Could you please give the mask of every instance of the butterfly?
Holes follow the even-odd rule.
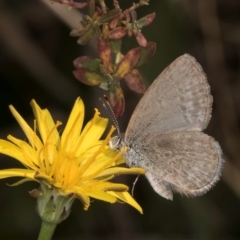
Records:
[[[186,54],[179,57],[164,70],[151,85],[139,102],[131,117],[128,126],[124,135],[115,137],[110,144],[111,148],[120,149],[126,146],[128,150],[125,152],[124,157],[128,166],[137,166],[146,170],[146,177],[155,191],[161,196],[169,200],[173,200],[173,192],[177,192],[192,197],[202,195],[212,188],[219,179],[223,164],[222,153],[220,146],[212,137],[202,132],[207,126],[211,118],[212,106],[213,98],[210,92],[210,88],[205,74],[201,66],[192,56]]]

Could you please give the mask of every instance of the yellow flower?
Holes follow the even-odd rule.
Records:
[[[39,182],[41,187],[54,190],[54,192],[63,197],[71,197],[78,198],[83,204],[85,211],[90,205],[90,197],[111,203],[115,203],[118,199],[131,205],[142,213],[142,209],[128,192],[128,187],[123,184],[109,182],[113,177],[120,174],[144,174],[144,170],[139,168],[128,168],[118,165],[125,163],[124,159],[120,156],[127,150],[124,149],[118,153],[109,148],[108,144],[115,127],[112,127],[105,140],[100,140],[108,124],[108,120],[99,116],[99,112],[95,108],[95,114],[92,120],[82,129],[84,117],[84,106],[82,101],[79,97],[75,103],[66,125],[60,137],[57,128],[61,125],[61,121],[54,122],[51,115],[47,109],[41,109],[34,100],[30,101],[36,119],[34,122],[34,130],[27,124],[13,106],[10,106],[10,110],[18,122],[28,139],[28,143],[10,135],[7,137],[9,141],[0,139],[0,152],[14,158],[23,164],[25,168],[0,170],[0,179],[11,177],[22,177],[25,178],[13,185],[18,185],[23,182],[31,180]],[[37,193],[39,198],[45,191]],[[38,129],[39,136],[35,133]]]

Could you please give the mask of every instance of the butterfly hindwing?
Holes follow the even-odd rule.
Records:
[[[172,199],[172,190],[189,196],[196,196],[201,195],[211,188],[219,178],[222,167],[223,161],[221,157],[221,150],[219,144],[211,137],[201,132],[187,131],[180,131],[178,132],[154,133],[141,136],[140,138],[129,147],[129,151],[124,154],[129,165],[136,165],[146,169],[146,176],[154,189],[158,193],[165,198]]]

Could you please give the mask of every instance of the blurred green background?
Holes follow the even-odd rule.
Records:
[[[84,211],[80,202],[75,201],[70,217],[58,226],[54,235],[55,240],[75,239],[94,240],[111,239],[154,240],[160,239],[181,240],[198,239],[202,240],[223,239],[232,240],[240,238],[240,99],[240,0],[151,0],[149,6],[140,8],[138,12],[139,18],[154,11],[157,17],[152,24],[142,30],[147,40],[157,42],[157,51],[153,59],[140,69],[148,86],[169,63],[182,54],[188,53],[194,56],[202,65],[208,77],[214,99],[212,120],[206,132],[215,137],[223,149],[225,164],[221,180],[213,189],[203,196],[191,199],[175,194],[172,202],[162,198],[154,192],[144,177],[140,177],[135,187],[134,196],[143,208],[144,215],[140,215],[136,210],[125,204],[116,204],[112,205],[98,201],[93,201],[88,211]],[[93,108],[97,107],[104,117],[109,117],[98,100],[105,92],[99,89],[86,86],[76,80],[72,74],[73,67],[72,61],[80,55],[96,56],[94,41],[86,46],[77,46],[76,39],[69,36],[70,29],[69,24],[73,23],[77,27],[80,20],[65,6],[60,6],[67,16],[59,17],[50,7],[60,9],[58,4],[47,5],[45,0],[1,0],[0,5],[0,138],[5,138],[10,133],[15,136],[25,138],[8,109],[9,104],[13,105],[31,125],[33,117],[29,103],[33,97],[43,108],[47,107],[52,113],[56,120],[65,121],[77,96],[81,96],[85,103],[87,121],[93,114]],[[35,211],[35,200],[27,192],[39,186],[35,183],[26,183],[18,187],[10,187],[6,185],[15,182],[19,179],[0,180],[0,239],[37,239],[41,221]],[[126,111],[120,122],[121,130],[124,131],[132,112],[141,96],[129,91],[123,82],[123,88],[126,100]],[[0,155],[0,169],[20,166],[14,159]],[[137,45],[135,39],[125,38],[124,52]],[[121,178],[131,187],[135,179],[134,177]],[[118,1],[123,9],[130,6],[132,1]],[[113,1],[106,1],[111,7]]]

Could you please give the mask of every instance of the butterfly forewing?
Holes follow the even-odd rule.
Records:
[[[143,134],[155,132],[175,131],[182,130],[193,130],[200,131],[206,127],[211,117],[212,97],[210,93],[210,88],[205,75],[201,67],[194,58],[186,54],[177,59],[159,75],[149,88],[138,104],[131,118],[125,134],[126,141],[136,139]]]

